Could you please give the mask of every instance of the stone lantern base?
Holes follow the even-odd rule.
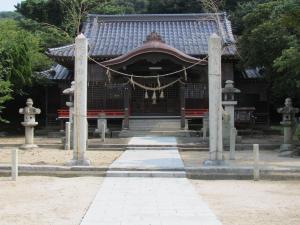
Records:
[[[280,149],[279,156],[283,157],[287,157],[300,156],[300,149],[299,149],[293,144],[282,144],[280,147]]]
[[[38,148],[38,145],[34,144],[22,144],[24,145],[20,146],[20,149],[27,150]]]
[[[71,159],[73,160],[71,160],[65,164],[68,166],[90,166],[91,164],[90,160],[86,159],[82,160]]]

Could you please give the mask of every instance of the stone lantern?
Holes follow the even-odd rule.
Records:
[[[20,114],[24,114],[24,122],[20,123],[25,127],[25,144],[20,147],[23,149],[32,149],[38,147],[38,146],[34,144],[34,127],[38,125],[38,122],[36,122],[35,117],[36,114],[40,114],[41,112],[42,111],[38,108],[34,108],[33,106],[33,102],[31,98],[28,98],[26,104],[27,106],[23,108],[20,108],[19,111]]]
[[[230,117],[230,121],[231,127],[234,127],[234,108],[236,104],[237,106],[237,102],[235,99],[235,94],[242,92],[238,89],[234,87],[234,82],[230,80],[228,80],[225,82],[225,86],[226,87],[222,88],[223,97],[223,101],[222,103],[226,112],[229,113]]]
[[[74,125],[73,121],[74,111],[74,97],[75,83],[73,80],[71,83],[71,87],[64,90],[63,89],[63,94],[69,96],[69,100],[66,103],[66,105],[69,109],[69,122],[66,122],[65,127],[66,127],[65,132],[65,138],[63,138],[63,142],[65,146],[65,149],[68,150],[73,148],[73,131]]]
[[[297,108],[293,107],[291,98],[286,98],[285,101],[285,106],[281,108],[278,108],[277,111],[278,113],[282,114],[282,121],[279,123],[283,126],[284,132],[284,142],[280,147],[280,156],[291,156],[295,154],[295,147],[293,143],[293,137],[296,127],[296,121],[295,114],[299,112],[299,108]]]
[[[66,106],[69,107],[69,121],[72,125],[73,121],[73,117],[74,107],[74,95],[75,83],[73,80],[71,83],[71,87],[64,90],[63,93],[64,95],[68,95],[69,96],[69,100],[70,101],[66,102]]]
[[[224,107],[225,112],[228,114],[228,118],[225,120],[223,120],[223,139],[226,144],[229,144],[231,130],[236,128],[235,127],[234,123],[235,121],[235,116],[234,118],[235,113],[234,109],[237,104],[237,102],[235,99],[235,95],[238,93],[240,93],[240,90],[234,87],[234,83],[232,80],[228,80],[225,82],[225,86],[226,87],[222,88],[223,98],[222,104]]]

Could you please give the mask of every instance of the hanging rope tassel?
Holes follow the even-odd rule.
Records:
[[[157,78],[158,88],[160,88],[161,84],[158,76]]]
[[[160,97],[162,100],[164,97],[164,92],[165,91],[161,90]]]
[[[133,89],[135,89],[135,85],[133,80],[133,76],[131,76],[130,82],[131,82]]]
[[[146,89],[145,92],[145,99],[148,99],[150,97],[148,95],[148,91]]]
[[[185,81],[187,81],[187,74],[186,67],[182,67],[184,68],[184,73]]]
[[[156,95],[156,91],[153,92],[152,100],[152,104],[156,104],[156,98],[157,100]]]
[[[111,81],[111,75],[109,67],[106,72],[106,74],[108,78],[109,84]]]

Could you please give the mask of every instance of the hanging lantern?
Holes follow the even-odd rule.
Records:
[[[161,90],[160,97],[162,100],[164,97],[164,92],[165,91]]]
[[[156,98],[157,100],[156,96],[156,92],[154,90],[152,97],[152,104],[156,104]]]
[[[145,99],[148,99],[149,98],[147,90],[145,90]]]

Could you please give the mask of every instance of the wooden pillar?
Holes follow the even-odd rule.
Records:
[[[123,129],[129,129],[129,106],[130,108],[129,99],[130,99],[129,86],[127,85],[125,86],[124,87],[124,116],[123,125]]]
[[[185,112],[185,87],[182,83],[180,86],[180,102],[181,118],[181,129],[185,129],[186,125]]]

